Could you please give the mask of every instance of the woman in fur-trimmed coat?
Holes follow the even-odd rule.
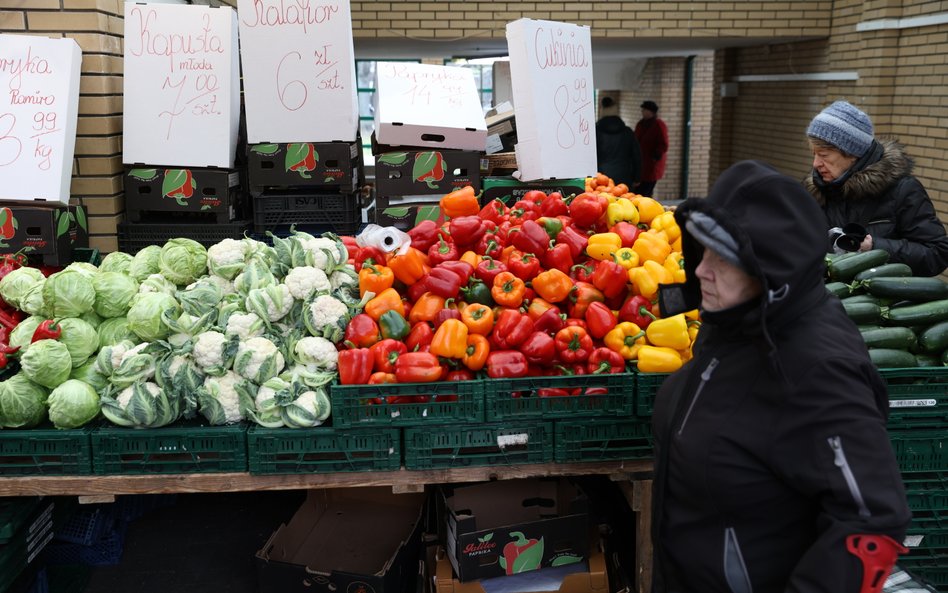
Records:
[[[836,101],[811,121],[807,133],[814,156],[812,174],[803,184],[817,200],[827,217],[832,241],[833,229],[841,228],[850,223],[858,223],[868,231],[858,250],[882,249],[890,254],[890,261],[908,264],[916,276],[936,276],[948,268],[948,236],[924,187],[912,174],[913,161],[905,152],[903,145],[893,140],[879,142],[873,138],[873,127],[867,115],[845,101]]]

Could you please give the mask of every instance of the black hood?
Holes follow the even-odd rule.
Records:
[[[600,119],[597,123],[597,128],[601,131],[607,133],[621,133],[627,126],[619,116],[613,115],[611,116],[606,116]]]
[[[662,314],[668,315],[697,308],[700,303],[700,286],[694,272],[701,259],[704,248],[687,230],[686,223],[693,212],[700,212],[712,218],[737,240],[739,259],[748,273],[761,279],[763,285],[762,312],[767,325],[777,325],[813,305],[826,294],[823,284],[826,235],[825,217],[818,205],[797,180],[780,173],[769,165],[756,161],[742,161],[728,168],[716,181],[707,198],[691,198],[682,203],[675,211],[675,218],[682,231],[682,249],[687,279],[685,283],[663,287],[661,294]]]

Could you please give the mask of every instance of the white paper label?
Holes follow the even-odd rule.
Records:
[[[510,446],[522,446],[528,444],[529,440],[529,435],[526,433],[516,434],[498,435],[496,440],[499,448],[503,449]]]
[[[924,535],[907,535],[904,540],[903,545],[911,548],[920,546],[924,538]]]
[[[890,408],[929,407],[937,407],[937,401],[933,399],[910,399],[908,400],[890,400]]]

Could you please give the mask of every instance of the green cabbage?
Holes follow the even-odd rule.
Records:
[[[207,251],[205,247],[194,240],[183,238],[170,239],[162,248],[159,258],[159,271],[166,279],[179,286],[186,286],[205,274],[207,270]]]
[[[133,258],[130,254],[122,252],[112,252],[104,257],[98,268],[99,272],[117,272],[125,274],[129,274],[130,268]]]
[[[56,428],[67,429],[81,427],[98,416],[100,409],[100,399],[94,388],[88,384],[76,379],[69,379],[58,386],[50,393],[48,401],[50,419]]]
[[[21,357],[20,361],[22,370],[28,379],[45,387],[52,389],[58,386],[68,379],[72,369],[72,360],[68,348],[60,341],[49,339],[42,339],[30,345]]]
[[[171,309],[173,315],[180,315],[181,309],[174,297],[162,292],[153,293],[139,293],[133,300],[127,315],[128,326],[138,337],[145,341],[153,341],[165,338],[169,335],[170,331],[167,325],[162,321],[162,312]]]
[[[139,287],[139,293],[159,292],[174,296],[177,291],[177,287],[163,276],[156,273],[145,278],[141,283]]]
[[[0,427],[9,428],[31,428],[36,426],[46,419],[48,390],[28,379],[21,371],[0,384]]]
[[[73,369],[85,363],[98,349],[98,335],[94,327],[78,318],[67,318],[57,321],[62,331],[59,339],[66,347],[71,357]]]
[[[128,275],[118,272],[101,272],[93,278],[92,284],[95,292],[94,311],[103,318],[111,318],[124,316],[128,311],[132,298],[138,293],[139,287],[138,283]]]
[[[0,297],[9,304],[16,308],[21,309],[22,299],[29,288],[38,283],[44,281],[45,277],[38,269],[30,267],[21,267],[10,272],[4,276],[0,282]]]
[[[96,294],[92,284],[91,276],[77,270],[63,270],[48,277],[43,288],[43,298],[51,317],[57,318],[70,317],[78,317],[93,309]]]
[[[44,316],[30,316],[20,322],[9,334],[9,345],[12,347],[19,347],[21,350],[21,355],[31,344],[33,335],[38,326],[46,319]]]
[[[96,329],[102,322],[103,318],[98,315],[94,310],[92,310],[78,317],[80,319],[88,323]]]
[[[143,282],[148,276],[159,273],[159,266],[158,262],[161,251],[161,247],[155,245],[151,245],[144,248],[134,255],[128,269],[128,274],[138,282]]]
[[[48,317],[48,308],[44,296],[44,289],[47,279],[45,278],[40,281],[30,286],[21,297],[21,304],[20,309],[30,315]]]
[[[98,272],[98,268],[93,264],[86,262],[80,262],[76,261],[71,263],[65,267],[63,271],[75,271],[80,273],[90,279]]]
[[[69,379],[76,379],[88,384],[94,388],[99,393],[103,392],[109,385],[108,378],[96,370],[97,359],[92,358],[83,364],[73,369]]]
[[[102,322],[97,329],[98,337],[98,346],[100,349],[126,340],[136,344],[140,342],[140,338],[129,328],[127,317],[114,317],[116,318],[107,319]]]

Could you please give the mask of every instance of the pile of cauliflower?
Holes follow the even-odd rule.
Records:
[[[109,254],[98,267],[86,264],[73,268],[89,281],[68,286],[89,303],[88,310],[70,312],[96,332],[67,339],[68,324],[63,326],[63,344],[86,344],[88,352],[78,350],[70,356],[33,352],[32,357],[49,363],[28,365],[31,370],[47,366],[54,370],[33,376],[19,372],[14,383],[28,381],[44,394],[64,383],[86,403],[95,395],[102,414],[116,425],[145,428],[167,425],[181,418],[202,414],[211,425],[251,420],[267,427],[309,427],[321,425],[331,414],[327,386],[336,375],[339,343],[348,322],[365,304],[358,299],[358,275],[349,263],[345,243],[330,233],[319,237],[295,231],[287,238],[272,237],[273,246],[253,239],[226,239],[206,249],[190,239],[174,239],[161,246],[150,246],[133,255],[119,252]],[[43,303],[43,291],[31,286],[40,280],[28,272],[13,272],[0,281],[0,293],[8,302],[29,303],[31,315],[10,335],[11,345],[22,345],[21,358],[36,346],[29,341],[39,323],[56,315],[51,306],[80,302],[66,294],[52,303]],[[0,382],[0,426],[4,426],[4,403],[11,404]],[[85,410],[82,419],[63,420],[61,428],[75,427],[91,419]],[[17,418],[18,427],[39,422]],[[58,366],[73,366],[67,374]]]

